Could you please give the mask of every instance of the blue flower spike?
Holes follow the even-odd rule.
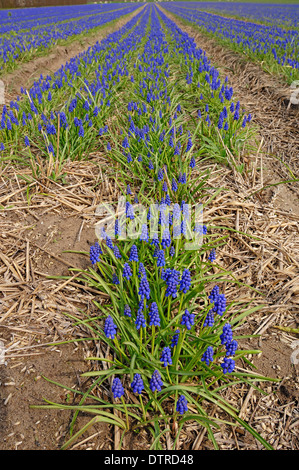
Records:
[[[138,373],[137,372],[134,376],[133,380],[131,384],[131,386],[133,390],[134,393],[141,395],[142,392],[144,388],[144,384],[141,375]]]
[[[112,392],[115,399],[117,398],[121,398],[124,394],[124,389],[121,382],[119,378],[115,378],[113,381],[112,386]]]
[[[188,411],[188,403],[186,398],[184,395],[180,395],[177,401],[176,410],[180,415],[182,415],[186,412]]]
[[[163,382],[161,376],[161,375],[158,370],[155,370],[152,375],[151,380],[150,378],[150,383],[149,385],[152,392],[159,391],[161,391],[163,386]]]

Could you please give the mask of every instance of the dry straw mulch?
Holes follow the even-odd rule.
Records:
[[[298,152],[293,114],[267,84],[268,76],[255,70],[205,38],[196,36],[190,27],[180,26],[198,39],[215,65],[234,66],[239,80],[233,74],[229,77],[236,94],[249,111],[254,107],[253,118],[261,125],[262,137],[260,148],[253,154],[247,156],[245,173],[240,175],[232,168],[220,168],[212,162],[200,166],[199,171],[212,170],[207,190],[211,195],[216,187],[224,187],[222,191],[205,210],[204,217],[205,223],[226,227],[227,243],[218,249],[215,270],[228,269],[243,286],[227,283],[223,286],[228,301],[243,301],[264,307],[247,319],[239,333],[259,334],[260,338],[244,342],[245,349],[261,349],[261,355],[251,359],[257,368],[256,373],[283,379],[278,383],[267,382],[263,384],[265,395],[246,385],[223,391],[224,396],[240,409],[240,414],[277,449],[298,449],[298,392],[299,388],[298,369],[290,360],[298,335],[278,328],[298,328],[299,279],[298,190],[297,186],[275,186],[263,189],[267,184],[290,176],[285,166],[271,155],[278,148],[280,158],[295,171]],[[25,368],[34,357],[43,357],[57,348],[50,343],[58,341],[77,340],[76,348],[80,350],[83,356],[108,354],[96,341],[80,341],[91,334],[83,325],[76,326],[71,317],[82,319],[100,314],[92,301],[105,302],[107,297],[77,281],[78,274],[68,268],[85,269],[89,263],[88,257],[73,251],[87,251],[95,239],[94,225],[98,220],[94,212],[99,203],[117,201],[118,187],[114,179],[110,177],[108,163],[102,155],[95,154],[86,162],[66,163],[63,169],[66,176],[67,185],[48,180],[46,167],[42,178],[29,184],[17,175],[28,176],[30,171],[14,166],[3,166],[0,170],[0,336],[5,345],[7,365],[2,367],[9,376],[18,364]],[[256,449],[260,446],[245,430],[224,426],[215,436],[221,449]],[[209,449],[211,445],[204,430],[197,424],[189,424],[181,435],[178,445],[180,449]],[[105,439],[99,439],[100,429],[77,442],[74,448],[113,448],[120,437],[115,429],[105,430]],[[2,435],[9,417],[13,412],[17,420],[18,407],[9,408],[13,401],[23,400],[19,390],[13,384],[4,389],[2,407],[6,409]],[[148,448],[149,436],[144,430],[137,436],[128,436],[123,444],[125,449]],[[24,423],[23,438],[18,448],[26,448],[26,437],[30,432]],[[15,448],[14,436],[7,440],[7,448]],[[170,437],[166,435],[164,447],[170,449],[172,444]],[[77,387],[82,385],[78,372],[74,372]],[[218,409],[212,408],[210,413],[220,417]],[[240,362],[238,369],[246,369],[246,364]],[[69,418],[66,416],[64,429],[66,433]],[[247,79],[249,68],[253,71],[251,78]],[[57,276],[69,276],[63,279],[53,279]],[[58,389],[56,402],[61,397]],[[61,356],[61,368],[65,367]],[[246,91],[248,84],[253,88]]]
[[[95,239],[94,225],[98,220],[94,210],[101,201],[117,201],[118,188],[114,180],[98,168],[105,168],[106,162],[97,155],[92,162],[68,163],[64,167],[68,184],[64,186],[46,179],[34,182],[29,189],[30,205],[27,198],[27,184],[17,178],[17,167],[7,167],[0,175],[0,204],[4,207],[0,216],[0,282],[1,290],[0,305],[1,311],[0,328],[7,352],[8,365],[20,361],[24,363],[34,355],[55,349],[49,343],[90,337],[90,332],[82,326],[75,326],[69,315],[81,319],[97,315],[93,300],[105,302],[104,295],[76,281],[77,272],[69,272],[68,267],[85,269],[89,262],[88,256],[62,252],[68,250],[86,252]],[[297,337],[274,327],[298,327],[296,316],[298,309],[298,215],[280,208],[271,194],[255,193],[261,184],[259,171],[255,173],[255,187],[251,177],[239,175],[232,169],[217,168],[214,164],[207,192],[213,193],[215,187],[225,188],[206,209],[204,215],[205,222],[230,229],[225,231],[229,236],[227,243],[217,250],[217,270],[223,268],[231,271],[236,279],[243,283],[243,288],[227,282],[223,288],[229,301],[252,301],[252,305],[264,305],[262,309],[250,317],[240,333],[259,333],[263,341],[250,342],[241,346],[262,350],[262,356],[252,360],[258,367],[257,372],[272,377],[282,377],[285,394],[278,395],[281,384],[267,383],[263,385],[268,394],[263,396],[244,385],[238,389],[226,391],[224,395],[241,408],[241,415],[245,416],[256,429],[277,448],[295,449],[298,445],[296,432],[298,395],[298,383],[295,370],[290,361],[291,349]],[[258,444],[245,433],[224,428],[216,436],[221,448],[256,449]],[[178,444],[180,448],[211,448],[206,436],[196,423],[187,427]],[[88,341],[82,344],[84,355],[100,354],[99,344]],[[70,275],[68,279],[52,279],[56,275]],[[281,350],[276,357],[271,352],[270,347]],[[126,446],[136,445],[134,438],[125,442]],[[263,357],[263,348],[270,356],[267,361]],[[171,443],[169,439],[164,445],[170,448]],[[238,364],[241,371],[247,364]],[[145,433],[143,448],[148,440]],[[284,433],[280,428],[285,421]],[[260,294],[246,286],[254,287]],[[212,410],[217,417],[218,410]]]

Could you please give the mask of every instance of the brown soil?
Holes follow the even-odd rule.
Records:
[[[81,170],[86,176],[72,200],[73,204],[85,197],[87,202],[82,211],[70,211],[50,196],[44,198],[39,191],[32,193],[32,205],[25,207],[23,198],[19,199],[20,205],[12,198],[6,210],[0,214],[0,244],[1,248],[0,263],[0,312],[0,337],[6,349],[5,364],[0,364],[0,431],[1,449],[58,449],[69,437],[69,426],[73,415],[72,411],[50,411],[30,408],[31,405],[45,404],[44,399],[63,404],[77,404],[81,397],[46,381],[42,376],[66,386],[85,392],[91,381],[81,378],[81,374],[89,369],[91,363],[84,358],[94,355],[93,342],[86,340],[73,344],[66,342],[90,337],[90,331],[83,327],[74,327],[67,315],[75,316],[80,319],[83,310],[87,316],[98,312],[92,300],[102,302],[105,298],[76,280],[76,276],[64,286],[66,280],[56,280],[50,277],[70,275],[69,267],[84,269],[89,265],[89,257],[80,252],[89,252],[89,247],[95,240],[93,211],[87,216],[90,206],[89,191],[85,190],[98,167],[88,163],[90,175],[86,174],[86,165],[76,163],[67,170],[77,172]],[[89,429],[73,448],[88,449],[108,449],[113,447],[111,432],[105,424],[100,423]],[[48,194],[62,196],[61,188],[51,182],[48,186]],[[88,422],[92,417],[82,415],[76,423],[75,432]],[[66,250],[75,250],[81,253],[63,253]],[[65,342],[66,344],[50,345],[54,342]]]
[[[82,391],[87,391],[80,375],[87,370],[87,364],[84,358],[82,348],[71,345],[60,345],[52,348],[45,353],[38,352],[37,355],[32,354],[29,358],[24,357],[19,360],[8,360],[8,366],[0,368],[0,379],[1,383],[0,394],[1,405],[0,412],[0,430],[1,450],[52,450],[59,449],[69,436],[69,426],[73,416],[73,411],[58,411],[31,408],[32,405],[45,405],[43,398],[55,402],[72,405],[79,402],[78,396],[63,388],[57,388],[43,377],[62,384],[67,387]],[[83,436],[86,441],[76,448],[83,449],[109,449],[110,443],[107,437],[108,427],[102,424],[95,426]],[[89,421],[90,417],[80,416],[75,428],[75,432]],[[90,446],[89,436],[93,436],[93,440]]]

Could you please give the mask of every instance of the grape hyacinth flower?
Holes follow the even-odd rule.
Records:
[[[113,381],[112,386],[112,391],[114,398],[121,398],[124,394],[124,389],[119,378],[115,378]]]
[[[209,312],[208,312],[203,325],[205,327],[212,327],[214,324],[214,314],[212,309],[210,309]]]
[[[171,203],[171,199],[169,194],[167,193],[165,197],[165,204],[167,204],[169,206]]]
[[[167,297],[172,296],[172,298],[176,298],[177,296],[177,287],[179,283],[179,280],[180,272],[175,270],[175,269],[172,270],[170,269],[165,279],[164,280],[166,281],[167,287],[165,295]]]
[[[146,271],[142,262],[139,263],[138,277],[141,278],[144,276],[146,277]]]
[[[176,220],[180,220],[181,214],[181,209],[179,204],[177,203],[176,202],[173,206],[173,218]]]
[[[90,261],[91,261],[93,265],[100,261],[100,254],[102,254],[102,251],[97,241],[94,246],[93,244],[90,248]]]
[[[225,346],[226,348],[226,356],[234,356],[237,349],[238,348],[238,344],[236,340],[232,340],[231,342],[226,342]]]
[[[116,237],[121,235],[121,229],[120,224],[118,219],[116,219],[115,222],[114,230],[115,236]]]
[[[226,309],[226,299],[224,294],[219,294],[214,303],[213,311],[217,313],[220,316],[222,316]]]
[[[187,144],[186,152],[189,152],[191,149],[193,144],[191,138],[189,138]]]
[[[128,281],[132,275],[132,272],[130,267],[128,263],[126,263],[124,264],[123,273],[123,277],[127,279]]]
[[[150,317],[149,325],[152,326],[160,326],[160,320],[158,308],[156,302],[153,302],[150,307],[149,312],[149,319]]]
[[[137,261],[139,261],[138,255],[138,251],[136,245],[134,245],[136,244],[132,245],[130,253],[129,261],[139,262]]]
[[[201,235],[206,235],[208,231],[207,226],[203,224],[204,225],[196,224],[196,226],[194,230],[195,231],[198,233],[203,234]]]
[[[195,159],[193,155],[190,161],[190,164],[189,165],[192,170],[196,165]]]
[[[186,178],[186,173],[183,173],[181,176],[179,183],[182,184],[186,184],[187,179]]]
[[[178,328],[175,332],[175,333],[172,338],[171,343],[171,347],[173,347],[177,346],[179,338],[180,331]]]
[[[148,242],[149,239],[148,234],[148,229],[147,224],[143,224],[141,228],[141,231],[140,240]]]
[[[141,279],[139,287],[139,291],[138,294],[140,295],[141,299],[142,300],[151,298],[150,297],[150,289],[148,280],[146,276],[144,274],[143,277]]]
[[[146,328],[146,322],[143,311],[142,307],[140,307],[137,312],[135,324],[136,326],[136,328],[138,331],[141,327]]]
[[[228,323],[223,326],[222,334],[220,336],[221,344],[224,345],[225,343],[229,343],[231,342],[233,338],[233,334],[231,326],[229,323]]]
[[[113,252],[115,256],[117,259],[121,259],[122,257],[119,250],[118,246],[115,245],[113,248]]]
[[[159,182],[163,181],[164,177],[164,173],[162,169],[160,168],[158,172],[158,173],[157,177]]]
[[[104,328],[104,332],[107,338],[109,338],[114,339],[116,334],[117,326],[115,325],[113,320],[111,316],[109,315],[106,320],[105,323]]]
[[[138,373],[136,373],[133,378],[131,385],[132,388],[134,393],[141,394],[144,388],[144,384],[140,374]]]
[[[162,236],[161,245],[163,249],[170,247],[171,243],[171,237],[170,233],[168,229],[165,229]]]
[[[187,233],[187,224],[185,220],[184,219],[181,223],[180,227],[181,235],[182,233],[185,237]]]
[[[187,269],[185,269],[182,274],[181,280],[180,283],[180,290],[184,292],[182,293],[187,293],[191,286],[191,278],[190,271]]]
[[[168,187],[166,181],[163,182],[162,190],[163,192],[167,192],[168,191]]]
[[[158,257],[159,250],[158,246],[157,248],[156,246],[153,254],[153,257],[156,258]]]
[[[167,367],[168,365],[172,365],[171,351],[170,347],[164,347],[162,353],[160,360],[164,365],[164,367]]]
[[[212,262],[215,261],[216,257],[216,250],[213,248],[210,253],[208,257],[208,260]]]
[[[165,265],[165,255],[164,250],[159,250],[157,258],[157,267],[164,267]]]
[[[150,386],[151,391],[153,392],[157,390],[157,391],[161,391],[161,390],[163,386],[163,382],[160,374],[158,370],[155,370],[152,375],[149,386]]]
[[[122,143],[123,148],[129,148],[129,142],[127,137],[125,137]]]
[[[238,120],[240,116],[239,113],[239,109],[238,111],[237,107],[233,117],[234,120]]]
[[[135,216],[134,215],[134,209],[132,204],[131,206],[130,202],[127,206],[126,216],[132,220],[134,220]]]
[[[190,330],[192,326],[193,324],[194,326],[194,321],[195,315],[190,313],[187,308],[184,313],[181,320],[181,324],[186,326],[187,329]]]
[[[124,309],[124,315],[129,317],[133,316],[131,314],[131,310],[128,304],[125,304]]]
[[[118,285],[120,284],[120,282],[117,275],[114,273],[113,272],[112,280],[113,284]]]
[[[180,396],[177,401],[176,410],[179,414],[183,415],[184,413],[188,411],[188,407],[187,405],[188,403],[186,398],[184,395],[180,395]]]
[[[178,187],[176,182],[174,178],[172,180],[172,191],[175,192],[177,191]]]
[[[111,239],[108,235],[106,238],[106,243],[107,247],[111,249],[112,251],[113,249],[113,244]]]
[[[210,345],[204,353],[201,360],[203,363],[204,361],[206,365],[209,366],[210,363],[213,362],[213,357],[214,351],[212,345],[211,347]]]
[[[54,154],[54,149],[52,144],[51,143],[48,147],[48,151],[49,153],[54,155],[55,153]]]
[[[220,292],[219,286],[215,285],[217,286],[214,286],[209,296],[210,301],[211,303],[215,303],[216,300]]]
[[[222,369],[224,374],[228,373],[232,373],[234,371],[235,367],[235,362],[233,359],[226,357],[224,357],[223,361],[221,364]]]
[[[169,250],[169,254],[172,258],[173,257],[175,253],[175,249],[173,245],[172,245]]]

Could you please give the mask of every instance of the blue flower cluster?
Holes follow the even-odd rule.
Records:
[[[212,310],[220,316],[222,316],[226,309],[226,299],[225,295],[220,293],[219,289],[220,288],[216,285],[212,290],[209,296],[210,302],[214,304]]]
[[[104,328],[104,332],[107,338],[109,338],[114,339],[116,335],[117,329],[117,327],[114,322],[111,316],[109,315],[106,320],[105,323]]]
[[[185,19],[191,21],[208,32],[213,34],[220,39],[225,40],[227,44],[231,43],[235,44],[242,53],[254,54],[261,61],[265,61],[269,56],[279,64],[284,65],[297,70],[299,69],[299,61],[295,46],[299,40],[299,33],[296,27],[290,28],[288,23],[285,29],[276,24],[259,24],[255,22],[241,20],[218,15],[214,11],[211,13],[195,9],[194,3],[190,3],[187,9],[185,3],[177,2],[174,4],[164,4],[165,8],[171,12],[176,14]],[[287,22],[293,22],[294,26],[299,22],[299,12],[295,5],[293,6],[289,5],[290,13],[289,17],[286,16],[286,11],[284,8],[284,14],[279,17],[283,18],[287,18]],[[225,10],[229,9],[229,4],[225,3],[218,5],[214,3],[213,8],[218,8]],[[247,10],[243,12],[246,17],[251,13]],[[226,95],[227,90],[221,90],[221,92]],[[269,13],[268,4],[267,6],[267,16]],[[257,17],[260,17],[260,10]],[[232,4],[231,9],[235,8]]]
[[[96,244],[90,246],[90,260],[93,265],[100,261],[100,254],[102,254],[102,251],[100,246],[98,242],[94,243]]]
[[[153,302],[150,307],[149,314],[150,321],[149,324],[151,326],[160,326],[160,322],[161,322],[159,314],[158,307],[156,302]]]
[[[138,373],[137,372],[134,376],[133,380],[131,384],[132,388],[134,393],[141,394],[144,388],[144,384],[141,375]]]
[[[149,386],[152,392],[159,391],[161,391],[163,386],[163,383],[160,372],[157,370],[155,370],[152,375]]]
[[[11,64],[15,61],[20,61],[24,55],[30,51],[47,49],[54,46],[58,40],[65,40],[73,36],[91,32],[93,29],[115,20],[125,14],[133,12],[138,6],[136,5],[124,6],[120,4],[115,4],[115,6],[101,5],[74,5],[71,7],[60,7],[21,9],[15,10],[12,16],[1,17],[0,24],[0,35],[5,35],[0,42],[0,67],[2,68],[7,64]],[[49,102],[52,98],[50,91],[47,96]]]
[[[115,378],[113,381],[112,386],[112,391],[114,398],[121,398],[124,394],[124,389],[119,378]]]
[[[221,335],[220,334],[221,345],[225,345],[226,351],[226,358],[225,356],[221,365],[224,374],[233,372],[235,368],[235,360],[228,356],[234,356],[235,353],[238,347],[238,344],[236,340],[233,340],[233,334],[231,326],[228,322],[223,327],[223,331]]]
[[[45,155],[55,155],[58,131],[60,135],[59,144],[62,156],[66,144],[68,148],[69,159],[81,158],[88,149],[94,148],[97,137],[104,137],[108,132],[108,126],[100,127],[111,104],[110,98],[122,77],[127,75],[127,65],[130,54],[124,56],[124,51],[129,52],[141,42],[148,17],[140,12],[120,29],[66,63],[52,76],[41,76],[28,91],[21,87],[21,96],[10,103],[10,110],[4,105],[0,119],[0,130],[2,141],[1,152],[6,150],[5,142],[13,141],[16,132],[22,132],[25,146],[44,147]],[[49,26],[44,27],[39,21],[40,9],[36,9],[37,21],[32,30],[23,30],[27,23],[21,21],[22,30],[17,33],[15,19],[18,15],[17,10],[13,16],[11,39],[0,40],[0,68],[11,64],[20,57],[35,51],[50,47],[60,40],[91,30],[120,17],[125,13],[130,13],[139,8],[137,4],[125,6],[119,4],[118,8],[94,5],[83,6],[85,13],[77,7],[67,10],[79,18],[73,21],[61,22],[54,21],[60,18],[59,9],[53,9]],[[62,105],[63,111],[55,111],[54,94],[56,89],[63,89],[67,99]],[[83,76],[90,63],[94,66],[94,78],[90,83]],[[128,32],[135,27],[135,41],[133,45]],[[101,62],[106,52],[110,55],[111,60]],[[111,145],[107,142],[107,150],[111,149]]]
[[[188,403],[186,398],[184,395],[180,395],[177,401],[176,411],[180,414],[182,415],[186,412],[188,411]]]
[[[196,333],[191,331],[201,320],[194,297],[202,289],[199,277],[192,274],[194,266],[180,250],[180,243],[176,243],[176,236],[184,235],[184,241],[190,231],[201,236],[207,234],[207,226],[193,221],[186,201],[191,172],[196,163],[193,154],[197,136],[185,131],[183,121],[178,125],[176,121],[183,111],[183,105],[177,104],[173,108],[167,79],[171,72],[163,55],[174,43],[173,54],[182,54],[182,61],[190,65],[187,77],[188,84],[198,81],[203,97],[207,95],[207,91],[221,96],[214,99],[220,111],[218,127],[224,130],[231,114],[241,113],[240,103],[231,103],[232,89],[228,87],[227,82],[221,83],[217,70],[212,67],[202,50],[197,48],[193,40],[154,7],[145,7],[144,15],[136,15],[137,19],[129,23],[133,32],[127,28],[122,31],[123,36],[114,35],[105,61],[98,64],[98,81],[88,85],[93,93],[95,89],[103,103],[98,107],[98,117],[104,105],[104,98],[112,98],[112,89],[107,84],[123,74],[128,77],[129,83],[136,97],[128,105],[128,116],[123,117],[124,126],[120,129],[117,142],[111,139],[109,158],[113,158],[117,147],[117,161],[121,161],[126,169],[142,180],[144,173],[155,188],[155,210],[152,205],[147,214],[147,223],[143,220],[133,244],[127,250],[118,237],[122,219],[130,226],[140,221],[137,208],[138,198],[142,199],[142,190],[135,197],[133,185],[125,185],[126,201],[123,213],[114,225],[115,243],[106,233],[102,261],[99,276],[107,276],[109,287],[113,292],[113,311],[115,316],[118,303],[122,315],[113,317],[119,328],[115,324],[111,316],[106,319],[104,331],[106,337],[115,340],[116,349],[121,355],[117,334],[124,340],[124,352],[130,344],[139,349],[140,355],[145,351],[149,353],[147,364],[150,370],[156,368],[149,379],[149,387],[152,392],[160,392],[166,379],[172,386],[170,376],[175,367],[181,367],[185,358],[190,356],[184,346],[197,340]],[[225,356],[221,365],[224,373],[232,372],[237,343],[233,338],[230,325],[226,324],[220,337],[221,346],[216,350],[210,345],[205,351],[200,349],[201,358],[200,367],[218,367],[219,350],[225,349]],[[204,327],[213,327],[216,315],[221,317],[226,310],[226,298],[215,285],[209,296],[210,304],[202,315]],[[94,112],[92,100],[85,97],[84,102],[76,95],[70,105],[72,114],[83,107],[87,114],[86,123]],[[135,374],[131,383],[132,391],[140,396],[148,386],[140,368]],[[137,50],[143,40],[144,50],[132,67],[133,74],[129,74],[126,56]],[[186,397],[182,394],[176,402],[176,411],[183,415],[188,409]],[[120,381],[113,381],[113,397],[120,398],[124,393]],[[156,220],[160,233],[150,240],[148,226]],[[212,113],[212,107],[203,99],[201,115]],[[99,260],[98,248],[94,246],[91,250],[91,260]],[[105,128],[101,127],[99,134],[108,148]],[[83,126],[85,121],[76,117],[76,128]],[[212,263],[215,259],[216,253],[213,248],[208,258]],[[187,260],[185,269],[179,267],[184,255]],[[120,40],[119,47],[113,47],[116,39]],[[122,335],[122,328],[127,328],[128,335]],[[165,120],[165,114],[172,108],[171,114]],[[201,349],[208,341],[198,344]],[[137,359],[133,367],[139,367]],[[139,339],[140,345],[132,344]],[[136,77],[133,68],[139,71]],[[120,63],[114,62],[115,56]],[[171,204],[174,210],[170,213]],[[160,19],[164,22],[163,28]]]
[[[181,322],[182,325],[185,325],[188,330],[191,330],[191,328],[194,324],[195,319],[195,315],[190,313],[188,310],[189,309],[186,309],[182,317]]]
[[[210,363],[214,361],[213,360],[214,350],[212,346],[209,346],[204,353],[202,357],[201,361],[206,363],[206,364],[208,367]]]
[[[170,347],[164,347],[160,360],[164,365],[164,367],[167,367],[168,365],[172,365],[171,351]]]

